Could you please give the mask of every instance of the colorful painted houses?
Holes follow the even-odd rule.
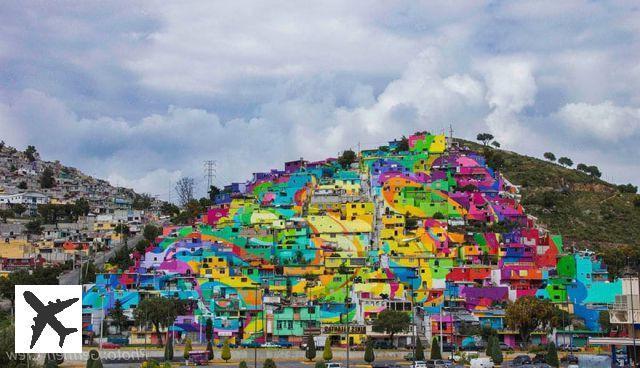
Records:
[[[346,323],[349,327],[350,344],[359,344],[368,337],[388,341],[389,335],[372,331],[372,323],[382,311],[390,309],[411,315],[419,338],[426,339],[441,335],[445,341],[463,344],[473,336],[464,335],[470,325],[496,328],[505,344],[518,345],[520,336],[507,328],[504,306],[522,296],[544,298],[582,319],[589,330],[599,331],[598,314],[621,293],[621,282],[609,280],[605,266],[592,253],[567,253],[559,235],[550,234],[535,225],[535,219],[528,216],[519,201],[518,188],[492,169],[481,155],[459,145],[451,145],[445,136],[422,133],[410,136],[404,151],[400,140],[374,150],[362,151],[354,164],[341,166],[336,158],[313,162],[301,159],[285,163],[284,168],[254,174],[248,182],[229,184],[205,213],[193,224],[165,228],[161,237],[142,254],[133,252],[134,267],[98,276],[95,284],[86,285],[83,301],[87,336],[99,332],[101,315],[119,300],[130,316],[141,299],[154,294],[189,301],[189,314],[180,316],[166,332],[180,339],[202,340],[204,325],[210,318],[216,342],[229,338],[236,344],[271,341],[298,344],[308,335],[323,335],[334,344],[346,344]],[[131,340],[155,339],[158,332],[136,325]],[[396,334],[393,343],[400,346],[412,344],[413,330]],[[546,341],[546,331],[535,332],[537,340]]]

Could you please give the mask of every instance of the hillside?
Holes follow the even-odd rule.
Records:
[[[597,251],[609,258],[608,252],[618,253],[614,249],[633,246],[633,256],[640,252],[640,195],[620,191],[617,185],[602,180],[572,168],[567,168],[555,163],[509,151],[489,148],[500,153],[502,160],[501,173],[513,183],[521,186],[522,202],[528,213],[539,218],[540,224],[552,232],[562,234],[566,244]],[[458,140],[463,144],[482,153],[483,146],[474,142]],[[610,259],[607,263],[615,269],[615,263]],[[612,254],[611,258],[618,257]]]
[[[48,161],[42,160],[35,147],[30,146],[23,152],[0,141],[0,194],[5,198],[5,202],[14,209],[15,200],[10,198],[19,193],[37,193],[46,196],[46,203],[63,205],[71,204],[80,199],[86,200],[93,211],[100,212],[115,205],[149,206],[154,199],[138,194],[132,189],[112,186],[108,181],[92,177],[75,168],[64,165],[58,161]],[[36,214],[32,210],[31,215]]]

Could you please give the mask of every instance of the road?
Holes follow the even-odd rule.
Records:
[[[102,267],[106,261],[114,255],[116,251],[123,247],[125,243],[120,242],[112,248],[106,252],[101,252],[93,256],[93,261],[96,267]],[[60,285],[77,285],[79,282],[79,276],[80,268],[78,268],[64,273],[59,276],[59,281]],[[127,244],[135,244],[141,239],[143,235],[139,234],[127,240]],[[83,263],[87,261],[87,259],[83,259]]]

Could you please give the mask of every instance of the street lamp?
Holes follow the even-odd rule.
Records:
[[[100,340],[99,349],[102,350],[103,342],[103,335],[104,325],[105,313],[104,302],[105,294],[101,294],[101,304],[102,316],[101,321],[100,336]]]
[[[409,276],[411,292],[411,312],[412,316],[413,334],[413,342],[412,346],[413,356],[413,361],[416,361],[416,356],[417,334],[417,325],[415,311],[416,307],[415,307],[414,280],[418,279],[417,269],[412,268],[413,274]]]
[[[255,287],[255,293],[256,309],[254,315],[254,339],[257,334],[257,319],[258,291],[258,287],[262,285],[261,284],[256,282],[252,282],[251,285]],[[255,340],[253,341],[254,349],[254,368],[257,368],[257,343]]]

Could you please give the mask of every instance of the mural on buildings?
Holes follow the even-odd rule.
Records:
[[[524,295],[545,298],[583,319],[588,330],[598,330],[598,313],[621,292],[621,283],[608,281],[606,267],[590,253],[569,253],[564,249],[561,236],[544,232],[525,212],[519,201],[518,188],[489,167],[481,155],[461,146],[449,144],[445,136],[424,133],[408,137],[408,150],[401,150],[399,140],[377,149],[361,151],[355,163],[343,168],[335,158],[314,162],[301,160],[285,163],[285,168],[256,174],[247,182],[227,185],[209,210],[190,226],[164,228],[164,234],[143,254],[134,253],[135,265],[129,269],[99,275],[95,285],[87,285],[83,303],[86,316],[98,316],[119,300],[130,315],[140,299],[153,294],[190,300],[190,315],[180,316],[169,330],[178,338],[202,339],[206,319],[212,318],[216,343],[227,337],[238,343],[273,341],[301,342],[306,334],[329,334],[336,343],[345,343],[340,327],[347,321],[353,326],[352,341],[357,344],[367,337],[386,338],[371,330],[371,323],[385,308],[411,313],[415,305],[417,332],[426,340],[443,332],[444,339],[461,344],[470,339],[454,332],[462,320],[499,329],[504,343],[517,344],[517,333],[506,331],[504,305]],[[410,343],[411,332],[397,335],[399,345]],[[98,318],[87,318],[86,331],[96,330]],[[443,313],[443,307],[456,307],[456,315]]]

